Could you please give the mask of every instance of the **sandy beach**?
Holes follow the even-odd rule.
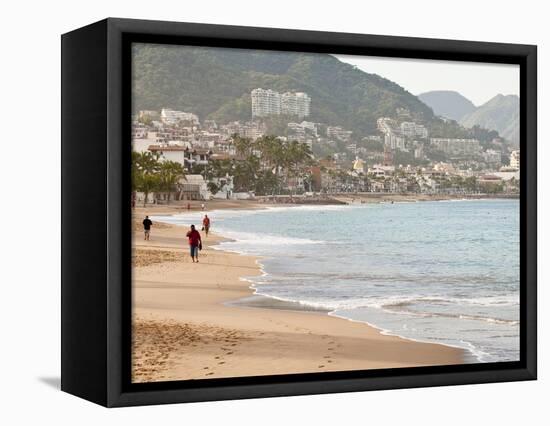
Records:
[[[192,264],[184,228],[160,223],[153,224],[150,241],[145,241],[139,224],[145,215],[168,214],[185,211],[186,207],[159,207],[137,208],[134,213],[133,342],[133,382],[144,382],[350,370],[453,364],[463,363],[467,355],[463,350],[436,344],[422,343],[382,334],[376,329],[365,324],[329,316],[326,312],[307,311],[276,303],[276,301],[251,299],[252,292],[248,283],[239,278],[262,273],[254,257],[213,249],[222,238],[213,233],[204,239],[199,263]],[[233,202],[209,203],[208,209],[234,208]],[[235,206],[243,208],[260,207],[251,202],[237,202]],[[199,204],[195,203],[190,208],[197,209]]]

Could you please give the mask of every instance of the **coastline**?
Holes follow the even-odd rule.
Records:
[[[199,264],[192,264],[189,258],[184,228],[173,225],[159,224],[153,227],[151,241],[145,242],[139,227],[134,226],[135,264],[133,290],[133,316],[134,324],[133,347],[133,381],[140,382],[281,374],[437,365],[462,364],[469,355],[465,350],[435,343],[425,343],[390,335],[370,325],[329,315],[327,311],[301,308],[292,304],[270,300],[266,296],[256,297],[250,283],[242,278],[262,273],[257,257],[239,254],[214,248],[224,238],[211,233],[204,242]],[[184,206],[136,208],[135,217],[139,218],[141,214],[172,214],[188,211]],[[245,208],[264,208],[262,204],[238,202]],[[209,203],[211,209],[230,208],[217,203]]]

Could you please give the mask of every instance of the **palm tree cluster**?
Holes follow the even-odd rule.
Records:
[[[285,182],[287,187],[296,188],[295,183],[301,180],[306,184],[310,182],[311,166],[315,164],[312,153],[307,145],[295,141],[289,142],[282,141],[274,136],[265,136],[254,141],[234,134],[233,138],[237,155],[237,159],[212,161],[203,173],[206,180],[228,176],[232,176],[235,192],[243,192],[252,191],[259,195],[279,194],[285,190]]]
[[[164,192],[168,194],[168,202],[170,202],[171,194],[178,190],[178,186],[181,179],[185,179],[185,170],[181,164],[173,161],[161,161],[158,153],[146,152],[132,152],[132,190],[144,193],[144,207],[148,201],[149,194],[153,192]]]

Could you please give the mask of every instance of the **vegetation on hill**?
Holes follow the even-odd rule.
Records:
[[[165,107],[197,113],[201,119],[214,119],[222,123],[237,120],[249,120],[251,115],[250,90],[260,87],[281,92],[290,91],[305,91],[312,98],[311,115],[307,120],[342,126],[362,135],[376,133],[376,119],[382,116],[394,117],[398,108],[409,110],[412,120],[429,123],[435,119],[432,110],[413,95],[398,85],[377,75],[364,72],[351,65],[340,61],[332,55],[288,52],[252,51],[234,49],[138,44],[134,46],[133,73],[134,95],[133,110],[156,110]]]

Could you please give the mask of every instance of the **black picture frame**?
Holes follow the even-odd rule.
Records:
[[[64,391],[108,407],[373,390],[527,380],[536,380],[537,340],[537,181],[537,46],[525,45],[383,36],[122,19],[110,18],[62,35],[62,50],[62,371],[61,386]],[[326,53],[515,64],[520,65],[520,143],[522,172],[520,194],[520,361],[408,368],[149,383],[130,383],[131,305],[130,106],[130,46],[132,42],[158,43]]]

